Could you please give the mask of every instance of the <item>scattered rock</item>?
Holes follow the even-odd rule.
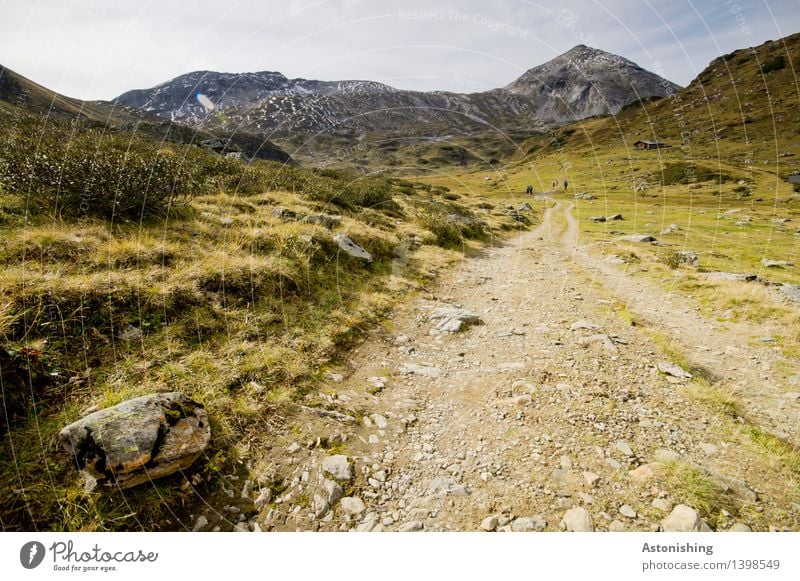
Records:
[[[652,463],[644,464],[629,472],[628,471],[628,476],[638,481],[646,481],[656,476],[657,470],[664,466],[663,464],[656,462]]]
[[[624,219],[622,215],[623,214],[617,213],[607,217],[607,220],[612,221],[617,221],[622,220]]]
[[[328,479],[324,479],[322,488],[324,497],[331,506],[343,498],[344,492],[343,487],[336,482]]]
[[[297,452],[301,449],[301,445],[297,442],[294,442],[287,446],[287,451],[288,453],[293,454]]]
[[[192,529],[192,532],[197,532],[201,530],[207,526],[209,522],[206,516],[201,515],[197,519]]]
[[[343,233],[340,233],[333,236],[333,240],[336,242],[340,249],[351,257],[363,260],[368,263],[373,263],[373,256],[363,248],[352,241],[348,235]]]
[[[660,235],[667,235],[671,234],[680,230],[679,226],[675,223],[671,224],[666,228],[660,232]]]
[[[719,450],[717,446],[709,443],[703,442],[699,442],[698,446],[703,452],[705,455],[712,456],[717,454]]]
[[[575,507],[570,509],[564,514],[562,522],[567,531],[576,532],[592,532],[594,528],[590,513],[585,508],[579,507]]]
[[[663,498],[656,498],[651,503],[653,507],[665,513],[667,513],[671,511],[673,507],[673,503]]]
[[[322,462],[322,468],[323,472],[328,474],[338,481],[343,482],[348,482],[352,480],[353,476],[351,463],[346,455],[332,455],[324,458]]]
[[[272,498],[272,492],[270,488],[261,488],[258,496],[254,502],[255,508],[258,510],[262,510],[265,506],[271,502]]]
[[[119,339],[125,342],[130,342],[140,340],[143,336],[143,331],[139,328],[129,324],[123,331],[118,334]]]
[[[640,243],[653,243],[657,241],[656,238],[651,235],[632,234],[618,237],[613,240],[616,241],[627,242]]]
[[[576,321],[570,326],[570,331],[583,330],[594,330],[598,328],[598,327],[594,325],[585,319],[580,320]]]
[[[699,257],[697,253],[693,251],[677,251],[675,254],[677,264],[682,264],[687,265],[691,267],[699,267]]]
[[[616,449],[623,453],[625,456],[630,457],[634,456],[633,450],[631,448],[626,442],[622,441],[617,441],[615,444]]]
[[[435,379],[439,377],[441,372],[439,368],[431,366],[426,366],[409,363],[399,367],[399,372],[405,375],[412,374],[418,375]]]
[[[738,273],[716,272],[704,273],[707,277],[718,280],[722,280],[736,282],[761,282],[761,279],[757,274],[749,273],[742,274]]]
[[[618,520],[615,520],[610,523],[608,528],[609,532],[626,532],[627,529],[624,523]]]
[[[752,529],[747,525],[743,523],[735,523],[727,529],[727,532],[752,532]]]
[[[600,479],[599,475],[592,472],[587,471],[582,473],[585,481],[589,487],[593,487],[597,484]]]
[[[579,200],[595,200],[598,198],[597,197],[589,193],[585,192],[580,192],[575,194],[575,198]]]
[[[207,413],[203,406],[178,391],[142,396],[90,414],[62,429],[59,434],[60,443],[76,462],[82,473],[87,490],[92,490],[99,484],[125,489],[188,469],[208,445],[211,436]]]
[[[413,532],[420,531],[424,529],[424,524],[419,521],[411,521],[404,524],[400,527],[399,532]]]
[[[661,529],[665,532],[711,532],[710,527],[701,519],[696,511],[687,505],[679,504],[672,511],[661,523]]]
[[[597,222],[599,223],[606,222],[606,217],[604,216],[593,216],[588,218],[589,221]]]
[[[676,461],[680,459],[680,455],[676,452],[666,449],[659,449],[655,451],[653,458],[655,462],[664,463],[664,464]]]
[[[624,503],[619,509],[619,513],[628,518],[633,519],[637,518],[637,512],[630,506]]]
[[[435,326],[438,330],[449,333],[455,333],[471,325],[481,324],[483,322],[477,314],[467,310],[451,306],[446,306],[434,310],[429,316],[430,320],[440,322]]]
[[[657,366],[659,371],[667,375],[681,379],[689,379],[694,376],[690,373],[685,371],[679,366],[675,364],[664,362],[660,362]]]
[[[483,519],[480,525],[481,529],[487,532],[493,532],[497,527],[499,522],[498,517],[494,515],[490,515]]]
[[[304,217],[304,214],[293,211],[281,206],[278,206],[273,209],[271,213],[273,217],[288,221],[294,220],[298,220]]]
[[[793,267],[794,265],[792,262],[780,260],[776,260],[762,259],[761,264],[766,268],[784,268]]]
[[[308,223],[322,226],[328,229],[333,229],[341,224],[341,218],[324,214],[312,214],[303,218],[302,221]]]
[[[533,517],[520,517],[514,520],[511,525],[511,530],[514,532],[540,532],[545,530],[546,526],[546,522],[539,516],[535,516]]]
[[[345,514],[349,514],[354,516],[362,513],[366,508],[365,504],[360,498],[356,497],[343,497],[340,502],[340,508]]]

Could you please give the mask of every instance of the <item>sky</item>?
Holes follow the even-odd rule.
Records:
[[[130,89],[150,87],[195,69],[237,72],[268,70],[281,72],[287,76],[326,80],[367,79],[406,89],[470,92],[505,86],[526,71],[582,43],[621,55],[679,84],[687,85],[713,58],[738,48],[753,46],[800,31],[800,0],[435,0],[410,0],[395,2],[384,0],[139,0],[0,0],[0,63],[53,90],[81,99],[110,99]]]

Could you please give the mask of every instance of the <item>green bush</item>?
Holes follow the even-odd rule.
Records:
[[[67,126],[53,125],[53,121],[44,121],[50,126],[37,132],[28,124],[23,124],[17,132],[9,131],[0,134],[0,182],[5,190],[14,194],[26,196],[33,211],[61,216],[88,215],[111,219],[139,219],[165,213],[172,205],[189,199],[201,190],[202,185],[193,159],[169,149],[160,149],[157,143],[143,141],[129,134],[114,135],[97,130],[74,132]]]
[[[778,56],[765,62],[760,65],[760,73],[765,74],[774,71],[783,69],[786,65],[786,60],[784,56]]]

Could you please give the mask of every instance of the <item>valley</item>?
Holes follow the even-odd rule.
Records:
[[[312,81],[270,72],[233,74],[199,71],[101,103],[67,98],[0,68],[0,365],[4,412],[0,421],[0,520],[3,530],[474,531],[800,531],[800,273],[800,200],[796,69],[800,62],[800,34],[721,56],[684,89],[618,56],[580,45],[496,90],[468,94],[404,91],[370,81]],[[80,473],[91,451],[70,458],[58,436],[62,427],[137,397],[178,392],[186,395],[208,415],[210,440],[190,468],[125,489],[102,457],[95,483]],[[151,467],[149,454],[131,472]],[[669,147],[639,149],[648,140]]]

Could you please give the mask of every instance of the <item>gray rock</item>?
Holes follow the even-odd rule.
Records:
[[[614,446],[627,457],[631,457],[634,455],[633,451],[630,446],[626,442],[622,441],[617,441]]]
[[[143,331],[139,328],[129,324],[122,332],[118,334],[118,338],[123,341],[128,342],[137,341],[143,337]]]
[[[590,513],[585,508],[579,507],[575,507],[568,510],[564,515],[562,521],[567,530],[573,532],[592,532],[594,528]]]
[[[370,416],[370,417],[376,428],[381,429],[387,429],[388,423],[385,417],[379,414],[375,413]]]
[[[667,513],[671,511],[673,507],[673,503],[663,498],[656,498],[651,503],[653,507],[665,513]]]
[[[328,479],[324,479],[322,487],[324,492],[324,496],[328,502],[328,503],[332,505],[339,501],[344,496],[344,491],[341,485],[334,481]]]
[[[671,450],[661,448],[655,451],[653,458],[655,462],[668,463],[676,461],[680,459],[680,455],[678,453]]]
[[[439,377],[441,372],[439,368],[430,366],[421,365],[410,363],[402,365],[399,369],[399,373],[406,375],[413,374],[435,379]]]
[[[288,221],[293,220],[298,220],[304,217],[304,214],[293,211],[281,206],[278,206],[273,209],[271,213],[273,217]]]
[[[594,487],[598,482],[600,478],[596,473],[586,471],[583,474],[584,479],[589,487]]]
[[[368,263],[374,262],[372,255],[363,248],[355,243],[347,234],[340,233],[333,236],[334,243],[335,241],[340,249],[351,257],[363,260]]]
[[[353,479],[352,467],[348,457],[344,455],[332,455],[323,459],[322,464],[322,468],[323,472],[328,474],[338,481],[344,482],[348,482]]]
[[[625,532],[627,529],[624,523],[618,520],[615,520],[610,523],[608,528],[609,532]]]
[[[720,280],[736,282],[759,282],[762,280],[758,275],[750,273],[741,274],[737,273],[717,272],[704,273],[709,278]]]
[[[711,532],[710,528],[700,517],[696,511],[687,505],[679,504],[672,511],[661,523],[661,529],[665,532]]]
[[[671,234],[680,230],[679,226],[675,223],[671,224],[666,228],[660,232],[660,235],[667,235]]]
[[[420,531],[424,529],[424,524],[419,521],[411,521],[404,524],[400,527],[399,532],[413,532]]]
[[[482,323],[481,319],[477,314],[467,310],[451,306],[446,306],[434,310],[429,316],[430,320],[435,321],[439,321],[436,328],[444,332],[455,333],[470,325],[477,325]]]
[[[571,331],[584,330],[594,330],[599,328],[587,320],[581,319],[571,324],[570,329]]]
[[[254,504],[257,510],[262,510],[265,506],[271,502],[272,498],[272,493],[271,489],[267,488],[263,488],[259,490],[259,495],[254,502]]]
[[[659,462],[655,462],[642,465],[627,473],[629,477],[642,482],[650,479],[656,476],[658,469],[663,467],[663,464]]]
[[[201,530],[207,526],[209,522],[206,516],[201,515],[197,519],[193,527],[192,532],[197,532]]]
[[[659,371],[667,375],[681,379],[689,379],[693,377],[692,373],[687,372],[677,365],[671,363],[665,362],[660,362],[657,366]]]
[[[606,222],[607,218],[604,216],[593,216],[588,218],[589,221],[597,222],[599,223]]]
[[[347,514],[354,515],[358,515],[362,513],[366,508],[365,504],[360,498],[356,497],[343,497],[340,502],[340,507],[343,512]]]
[[[622,215],[623,214],[617,213],[607,217],[607,220],[612,221],[617,221],[622,220],[624,219]]]
[[[491,532],[495,530],[499,523],[498,517],[495,515],[490,515],[483,519],[480,525],[481,529],[487,532]]]
[[[59,441],[80,469],[87,489],[92,490],[99,484],[125,489],[188,469],[206,448],[211,436],[207,413],[201,405],[178,391],[142,396],[90,414],[62,429],[59,434]]]
[[[539,532],[544,531],[547,525],[543,518],[539,516],[535,516],[533,517],[520,517],[514,520],[511,524],[511,528],[513,532]]]
[[[800,302],[800,285],[794,284],[783,284],[777,286],[777,290],[786,298],[793,302]]]
[[[684,264],[693,267],[698,267],[700,263],[698,254],[693,251],[677,251],[675,254],[678,264]]]
[[[619,509],[619,513],[626,517],[633,519],[637,517],[637,511],[630,506],[624,503]]]
[[[770,260],[765,258],[761,260],[761,264],[766,268],[784,268],[793,267],[794,265],[792,262],[780,260]]]
[[[743,523],[736,523],[727,529],[727,532],[752,532],[752,529],[747,525]]]
[[[632,234],[618,237],[613,240],[618,241],[638,243],[652,243],[656,242],[656,238],[651,235]]]
[[[305,217],[302,221],[308,223],[322,226],[328,229],[333,229],[341,224],[341,218],[324,214],[313,214]]]

